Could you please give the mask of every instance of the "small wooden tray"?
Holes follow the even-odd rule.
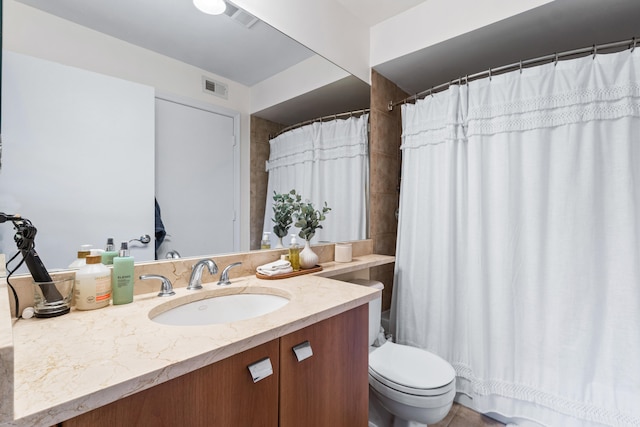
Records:
[[[322,271],[322,266],[317,265],[309,269],[302,269],[298,271],[294,271],[290,273],[287,273],[279,275],[269,276],[261,274],[256,271],[256,277],[260,279],[269,280],[275,280],[289,278],[293,277],[312,273]]]

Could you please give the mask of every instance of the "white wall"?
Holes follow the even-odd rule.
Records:
[[[96,248],[103,248],[108,237],[113,237],[117,243],[155,232],[152,207],[154,194],[154,91],[152,87],[28,56],[4,51],[3,56],[2,109],[3,117],[3,166],[0,172],[0,206],[3,211],[23,214],[40,230],[36,239],[36,249],[48,269],[66,268],[76,257],[76,252],[80,244],[91,244]],[[15,254],[14,231],[8,224],[0,228],[0,252]],[[145,247],[132,244],[131,253],[138,261],[154,260],[153,243]],[[139,159],[149,159],[142,167]]]
[[[429,0],[396,16],[371,27],[370,62],[371,67],[375,66],[477,29],[550,2],[551,0],[461,0],[455,3],[455,8],[449,0]]]
[[[316,55],[289,68],[278,74],[255,85],[251,88],[252,92],[252,99],[251,112],[257,112],[280,103],[337,81],[349,76],[347,72],[322,57]]]

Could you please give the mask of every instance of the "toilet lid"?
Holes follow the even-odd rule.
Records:
[[[450,384],[455,378],[455,371],[450,364],[438,356],[427,351],[413,347],[388,342],[369,354],[369,367],[372,374],[383,382],[396,384],[403,388],[418,389],[424,390],[441,388]]]

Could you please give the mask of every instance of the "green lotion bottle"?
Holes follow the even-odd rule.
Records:
[[[115,250],[114,242],[113,238],[108,238],[107,243],[105,250],[102,254],[102,259],[101,257],[102,264],[107,265],[112,265],[113,263],[113,258],[119,255],[119,251]]]
[[[129,255],[128,242],[122,241],[119,255],[113,258],[112,287],[112,300],[114,305],[118,305],[130,303],[133,301],[134,280],[134,259]]]

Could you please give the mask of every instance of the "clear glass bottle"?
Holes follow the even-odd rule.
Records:
[[[289,260],[294,271],[300,270],[300,260],[299,255],[300,251],[300,247],[297,242],[295,234],[291,234],[291,240],[289,250]]]

